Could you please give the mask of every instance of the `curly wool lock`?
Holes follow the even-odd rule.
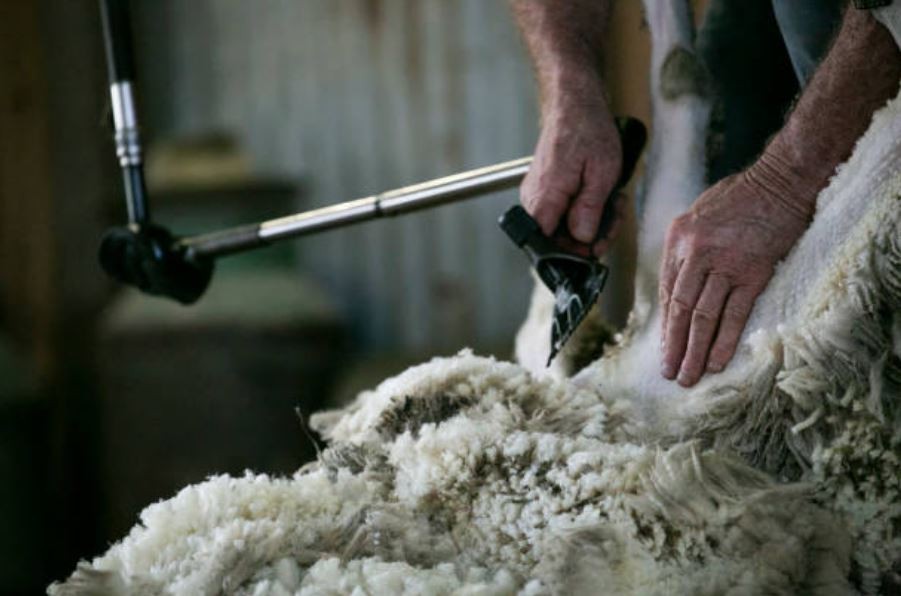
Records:
[[[246,594],[315,593],[321,589],[380,593],[379,585],[398,593],[439,593],[501,594],[574,590],[602,579],[621,593],[722,593],[738,584],[749,593],[780,592],[808,585],[811,578],[840,585],[850,543],[838,525],[798,487],[783,487],[739,461],[684,442],[665,450],[618,441],[621,412],[614,415],[591,394],[550,380],[537,381],[517,366],[465,354],[419,366],[380,387],[327,432],[332,441],[376,454],[356,473],[319,464],[285,481],[250,475],[239,479],[220,477],[185,489],[172,500],[149,507],[142,516],[142,524],[122,543],[57,589],[57,594],[78,593],[102,579],[111,593],[190,594],[229,591]],[[377,420],[403,396],[426,400],[456,392],[478,392],[482,399],[441,423],[427,422],[388,441],[378,438],[376,425],[360,424],[363,419]]]

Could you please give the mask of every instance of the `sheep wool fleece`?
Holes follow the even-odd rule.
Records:
[[[538,374],[526,366],[480,357],[467,351],[415,367],[360,395],[348,409],[316,415],[311,423],[330,443],[318,459],[288,478],[216,476],[146,508],[128,536],[48,590],[53,596],[235,594],[245,596],[364,594],[692,594],[707,595],[892,593],[901,569],[901,154],[901,97],[879,111],[849,160],[820,195],[816,220],[761,296],[740,349],[727,370],[686,391],[659,380],[654,306],[638,304],[631,324],[605,356],[571,378]]]
[[[820,594],[877,593],[901,562],[899,466],[901,359],[901,98],[882,110],[833,185],[854,181],[856,160],[877,159],[883,167],[862,217],[804,301],[803,317],[767,331],[747,360],[743,383],[701,386],[690,401],[718,404],[684,423],[696,436],[649,435],[629,399],[610,400],[586,383],[537,377],[520,366],[463,353],[415,367],[363,394],[346,411],[316,416],[314,423],[331,443],[317,462],[282,480],[249,474],[241,478],[213,477],[143,511],[139,526],[106,553],[50,589],[50,594],[233,594],[252,595],[347,593],[470,594],[589,593],[601,585],[608,594]],[[850,196],[833,196],[832,201],[860,201]]]

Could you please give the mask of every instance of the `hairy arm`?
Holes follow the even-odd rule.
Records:
[[[777,134],[749,173],[767,187],[770,194],[803,217],[811,218],[817,193],[824,187],[837,166],[849,157],[856,141],[866,130],[874,112],[897,93],[901,76],[901,55],[889,32],[866,11],[849,9],[832,48],[817,71],[782,130]]]
[[[836,40],[783,127],[756,162],[745,171],[723,180],[703,194],[690,211],[675,220],[669,230],[661,269],[660,295],[663,312],[663,375],[686,386],[695,384],[705,371],[718,372],[731,360],[756,298],[766,287],[778,262],[783,259],[808,225],[814,213],[816,197],[840,163],[849,157],[855,143],[869,125],[873,112],[897,93],[901,74],[901,55],[890,34],[868,12],[848,8]]]
[[[618,177],[621,164],[621,149],[619,139],[608,105],[601,76],[605,31],[610,12],[608,0],[510,0],[514,15],[533,60],[540,90],[542,125],[533,163],[521,189],[521,199],[526,209],[538,222],[547,235],[553,234],[565,216],[569,235],[587,250],[593,244],[605,202]],[[607,247],[607,241],[594,245],[595,252],[600,253]]]
[[[541,92],[542,107],[550,107],[562,100],[585,101],[596,104],[598,98],[602,97],[601,68],[603,53],[603,41],[609,14],[609,0],[572,0],[565,2],[550,0],[510,0],[513,13],[533,60]]]

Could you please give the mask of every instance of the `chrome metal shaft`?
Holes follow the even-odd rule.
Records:
[[[388,216],[393,216],[464,200],[517,186],[528,171],[532,158],[526,157],[457,174],[310,211],[218,232],[181,239],[178,247],[188,251],[189,256],[206,257],[210,258],[243,251],[283,239],[294,238]]]

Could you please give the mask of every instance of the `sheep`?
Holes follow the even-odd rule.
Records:
[[[901,94],[878,112],[848,161],[819,196],[815,221],[760,297],[735,358],[727,369],[688,390],[659,378],[659,317],[655,303],[656,269],[664,227],[703,187],[701,163],[709,105],[692,62],[691,20],[684,0],[645,0],[654,43],[652,66],[655,126],[644,189],[637,300],[629,325],[603,357],[569,377],[564,366],[551,375],[524,363],[502,362],[465,352],[416,366],[364,393],[342,411],[316,414],[310,422],[329,443],[318,459],[288,478],[218,476],[184,489],[171,499],[149,506],[129,536],[49,590],[52,595],[230,593],[244,595],[340,593],[483,594],[604,593],[619,594],[837,594],[886,592],[901,559],[901,461]],[[518,343],[546,346],[547,336],[529,338],[541,321],[539,294]]]

